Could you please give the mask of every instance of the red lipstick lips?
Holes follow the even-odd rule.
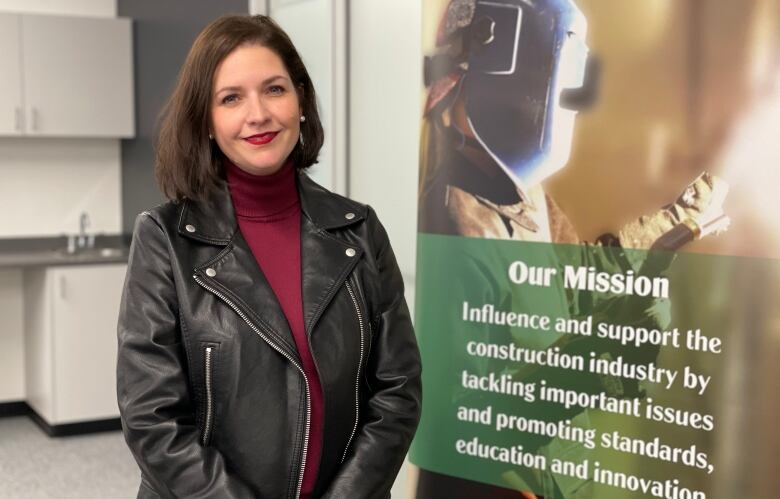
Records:
[[[259,134],[248,137],[247,136],[244,140],[254,145],[261,145],[266,144],[270,142],[274,139],[278,132],[266,132],[268,133]]]

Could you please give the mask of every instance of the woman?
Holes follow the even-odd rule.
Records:
[[[371,208],[327,191],[308,178],[302,170],[315,163],[323,138],[312,81],[287,35],[267,16],[226,16],[212,23],[195,40],[163,118],[157,153],[156,177],[171,202],[139,215],[136,224],[119,320],[118,397],[125,437],[143,473],[138,497],[237,498],[386,498],[418,422],[420,405],[420,361],[398,267],[384,230]]]

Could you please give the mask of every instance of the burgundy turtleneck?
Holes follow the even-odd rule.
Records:
[[[290,161],[276,172],[269,175],[253,175],[242,170],[230,162],[225,160],[226,175],[240,231],[247,242],[257,262],[275,294],[287,319],[309,383],[310,397],[310,432],[301,494],[302,498],[309,498],[315,484],[322,445],[323,417],[323,397],[320,382],[310,350],[304,326],[301,284],[301,254],[300,233],[301,211],[295,176],[297,172]]]

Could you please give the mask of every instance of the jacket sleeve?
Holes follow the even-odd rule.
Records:
[[[375,288],[380,290],[379,298],[372,308],[378,316],[365,372],[369,394],[361,415],[361,424],[345,461],[323,497],[335,499],[339,498],[383,499],[390,497],[390,490],[403,461],[419,421],[421,406],[421,362],[414,332],[404,295],[404,287],[401,274],[385,230],[370,207],[367,222],[370,233],[378,276]]]
[[[136,220],[118,322],[117,394],[124,436],[143,474],[161,498],[254,498],[254,494],[241,480],[227,470],[223,457],[214,448],[201,446],[195,418],[195,408],[190,396],[185,348],[179,321],[177,296],[171,271],[169,245],[161,228],[149,213],[142,213]]]

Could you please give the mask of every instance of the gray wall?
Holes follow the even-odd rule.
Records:
[[[117,15],[133,19],[136,118],[137,127],[135,139],[122,141],[122,225],[124,233],[131,233],[136,214],[165,201],[155,184],[153,171],[154,159],[153,143],[159,114],[174,85],[180,67],[195,37],[208,23],[223,14],[232,13],[247,14],[248,10],[248,0],[220,0],[219,2],[203,0],[117,0]]]

